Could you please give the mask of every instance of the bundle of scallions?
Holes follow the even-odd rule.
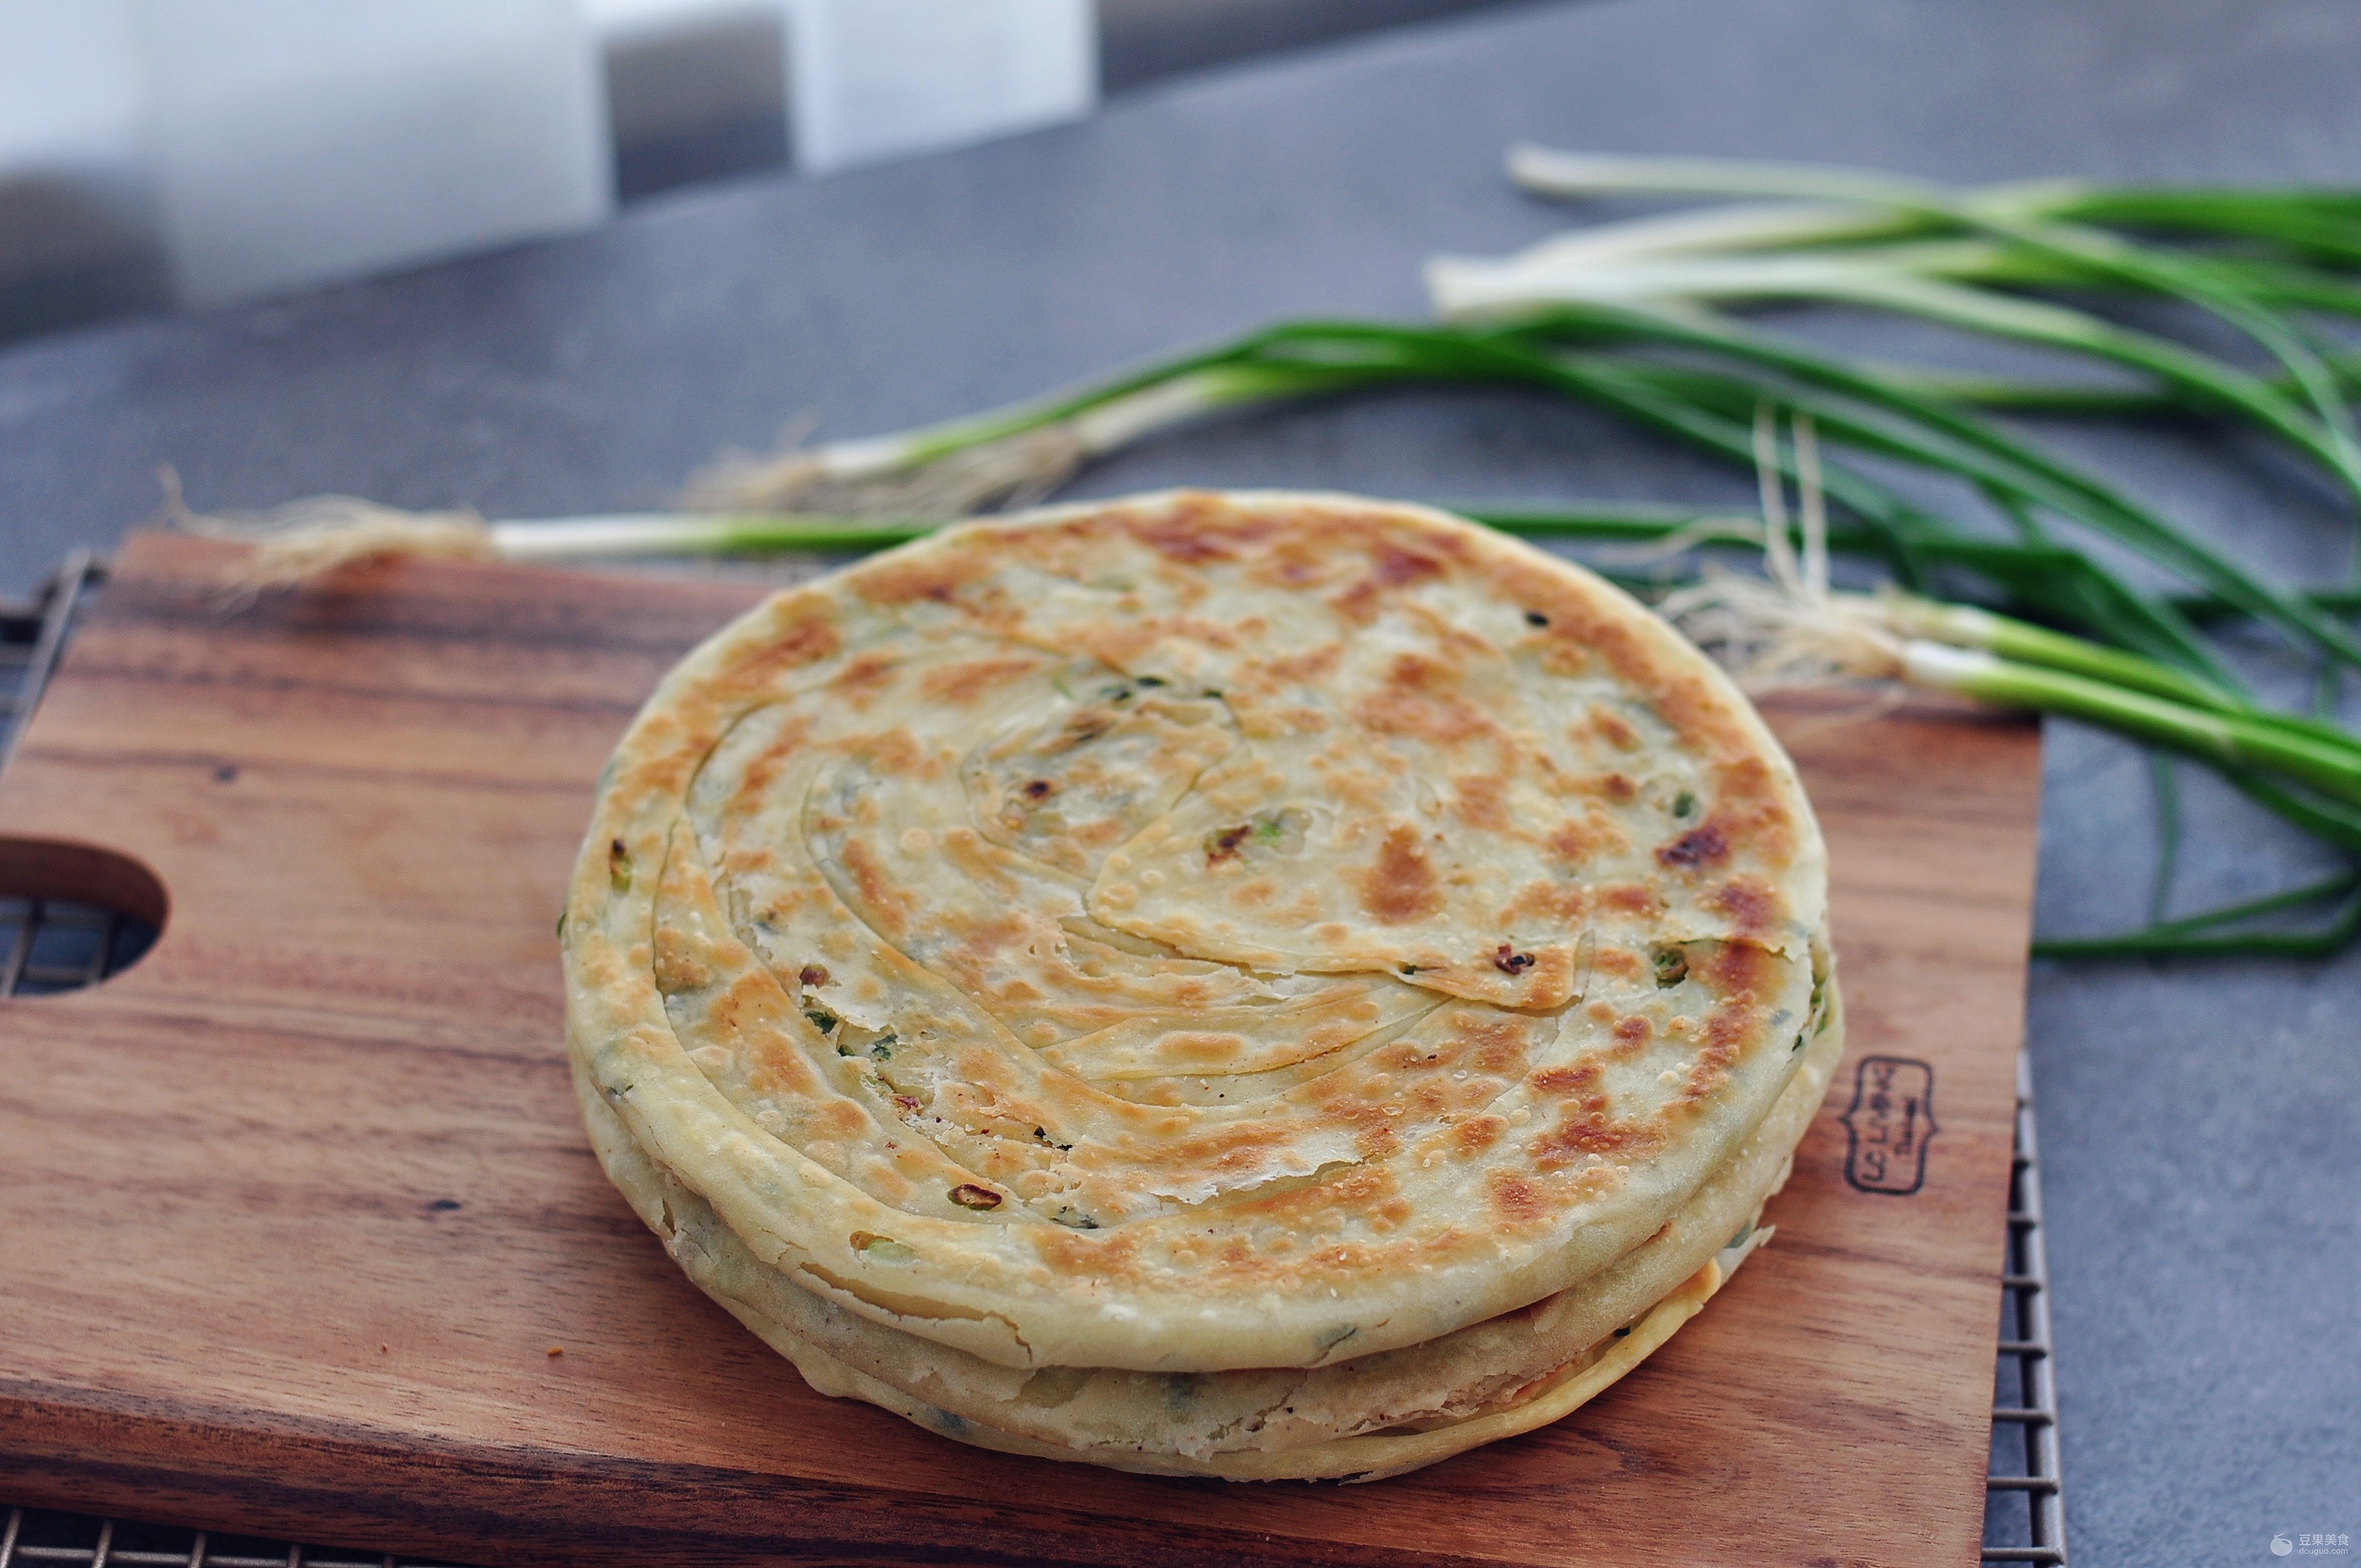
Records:
[[[1726,576],[1668,604],[1695,632],[1761,674],[1904,682],[2092,722],[2210,765],[2256,801],[2346,855],[2350,869],[2325,882],[2102,940],[2039,944],[2053,953],[2332,952],[2361,935],[2361,742],[2326,720],[2266,711],[2200,630],[2231,617],[2260,621],[2318,666],[2324,713],[2345,666],[2360,665],[2361,551],[2332,583],[2289,590],[2025,432],[2026,416],[2180,414],[2249,425],[2319,470],[2361,514],[2361,451],[2350,403],[2361,390],[2361,356],[2331,337],[2327,323],[2361,314],[2361,192],[2121,188],[2054,181],[1959,190],[1883,173],[1733,162],[1605,157],[1516,148],[1510,176],[1541,195],[1719,195],[1738,202],[1582,228],[1505,259],[1438,258],[1428,274],[1444,325],[1341,321],[1290,322],[1053,397],[936,426],[728,465],[699,478],[683,512],[487,522],[468,513],[407,514],[331,497],[271,514],[249,587],[296,580],[357,559],[396,554],[545,561],[591,555],[861,550],[908,538],[949,519],[1042,498],[1095,458],[1211,411],[1412,383],[1505,385],[1583,400],[1764,475],[1762,518],[1618,504],[1459,510],[1518,534],[1653,545],[1668,556],[1730,542],[1764,546],[1774,569],[1752,589]],[[2103,374],[2073,381],[2004,379],[1860,359],[1730,313],[1737,306],[1784,301],[1896,313],[2072,356]],[[1883,483],[1861,460],[1965,481],[1992,506],[1993,520],[1963,526]],[[2167,304],[2245,348],[2241,359],[2100,313],[2113,303]],[[1828,553],[1874,562],[1899,590],[1880,598],[1831,594],[1823,565]],[[2182,585],[2176,594],[2151,593],[2077,545],[2094,537],[2133,553]],[[2327,925],[2302,931],[2257,928],[2257,917],[2337,901]],[[1805,496],[1804,566],[1782,501],[1791,481]],[[2166,875],[2178,823],[2168,803]]]

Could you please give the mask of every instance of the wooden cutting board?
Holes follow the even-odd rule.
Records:
[[[959,1447],[865,1406],[823,1398],[689,1285],[604,1181],[577,1125],[563,1059],[555,918],[596,773],[640,700],[678,654],[759,594],[747,585],[415,565],[223,613],[224,546],[151,534],[134,539],[84,620],[0,793],[0,894],[90,883],[136,907],[151,871],[171,906],[164,935],[137,968],[90,992],[0,1002],[0,1497],[492,1563],[739,1563],[1970,1564],[1980,1539],[2037,795],[2037,739],[2030,727],[1932,710],[1855,722],[1777,713],[1828,833],[1851,1052],[1771,1215],[1778,1235],[1672,1343],[1617,1388],[1557,1426],[1396,1480],[1353,1487],[1159,1481]]]

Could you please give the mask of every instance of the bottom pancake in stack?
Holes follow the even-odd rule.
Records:
[[[1786,760],[1735,690],[1643,609],[1585,573],[1433,513],[1337,497],[1179,495],[1060,510],[956,531],[770,601],[694,653],[641,715],[607,780],[566,914],[570,1039],[586,1123],[608,1174],[694,1280],[827,1393],[862,1398],[962,1442],[1150,1473],[1260,1479],[1388,1476],[1560,1418],[1624,1375],[1696,1313],[1748,1254],[1842,1051],[1817,833]]]

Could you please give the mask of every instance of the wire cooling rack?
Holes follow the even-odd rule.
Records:
[[[2026,1063],[2019,1058],[2015,1134],[1982,1562],[2066,1565],[2048,1308],[2034,1112]],[[451,1568],[434,1560],[350,1552],[58,1511],[9,1507],[0,1498],[0,1568]],[[94,983],[135,962],[156,936],[152,928],[123,913],[62,898],[0,899],[0,998],[59,992]],[[0,766],[4,766],[58,659],[82,597],[103,581],[104,569],[86,556],[75,556],[29,606],[0,606]]]

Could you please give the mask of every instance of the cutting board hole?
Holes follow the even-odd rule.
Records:
[[[166,924],[170,902],[161,882],[146,867],[129,858],[95,846],[52,840],[0,839],[0,997],[54,994],[95,985],[130,968],[148,950]]]

